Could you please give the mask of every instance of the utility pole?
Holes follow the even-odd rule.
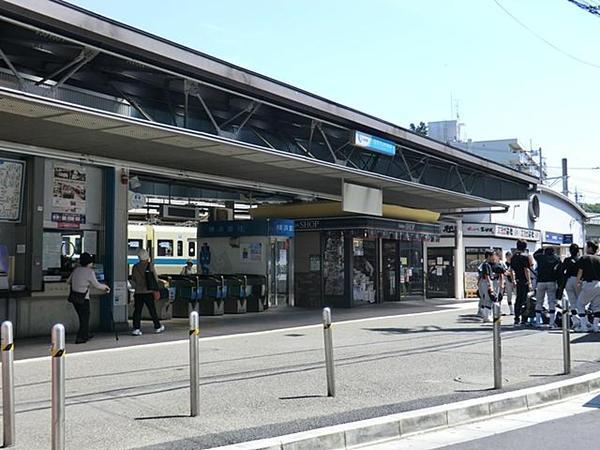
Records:
[[[568,197],[569,193],[568,182],[568,173],[567,158],[563,158],[562,161],[562,194]]]
[[[540,184],[543,184],[544,180],[543,163],[542,148],[540,147],[538,151],[539,155],[539,180]]]

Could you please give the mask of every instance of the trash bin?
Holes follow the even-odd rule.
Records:
[[[224,308],[226,314],[235,314],[246,313],[247,308],[246,295],[246,279],[244,276],[236,275],[223,275],[224,282],[226,287],[225,303]]]
[[[250,312],[262,312],[268,308],[268,304],[266,296],[266,277],[261,275],[244,275],[246,278],[246,289],[247,311]]]
[[[226,295],[226,287],[222,276],[218,275],[196,275],[199,296],[198,299],[198,310],[201,315],[208,315],[215,316],[224,314],[224,299]]]

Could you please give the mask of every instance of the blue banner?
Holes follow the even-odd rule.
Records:
[[[364,133],[359,131],[355,131],[354,136],[354,145],[376,152],[384,154],[390,156],[394,156],[396,152],[396,145],[394,142]]]
[[[294,234],[294,221],[285,219],[258,219],[256,220],[224,221],[207,222],[199,224],[199,235],[202,237],[228,237],[251,236],[273,236],[292,237]]]

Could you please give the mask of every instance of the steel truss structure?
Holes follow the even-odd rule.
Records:
[[[2,16],[0,20],[0,85],[23,91],[126,116],[188,129],[312,158],[400,179],[493,200],[525,198],[531,185],[517,176],[510,178],[477,163],[467,164],[436,153],[426,146],[411,145],[388,136],[380,136],[395,141],[397,149],[395,156],[388,156],[353,146],[353,133],[357,130],[374,134],[372,129],[308,112],[268,97],[259,91],[252,92],[221,85],[199,73],[184,73],[129,55],[116,52],[110,48],[78,40],[52,29],[24,23],[12,17]]]

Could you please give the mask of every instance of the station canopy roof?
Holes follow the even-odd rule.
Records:
[[[334,200],[341,200],[342,181],[360,184],[382,189],[384,203],[445,212],[460,209],[503,207],[501,203],[370,172],[207,134],[104,112],[6,88],[0,88],[0,141],[0,149],[13,149],[20,147],[24,153],[57,156],[50,149],[56,149],[78,161],[110,165],[119,165],[150,173],[164,169],[175,177],[179,174],[182,178],[194,173],[210,175],[215,183],[234,185],[238,179],[240,187]]]

